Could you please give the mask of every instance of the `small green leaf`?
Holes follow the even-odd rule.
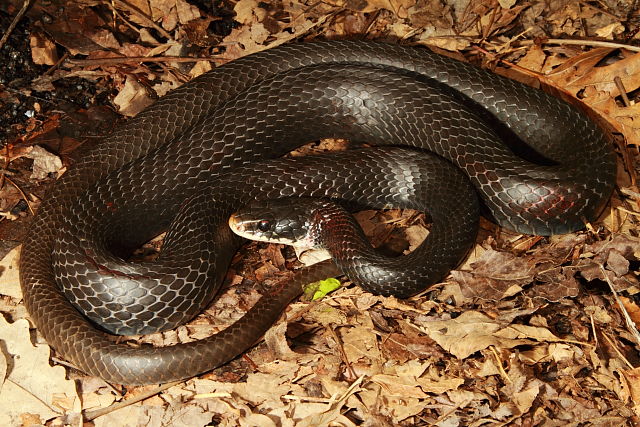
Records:
[[[341,286],[341,282],[334,278],[329,278],[317,282],[311,283],[306,286],[304,291],[305,295],[310,296],[313,301],[321,299],[329,293],[337,289]]]

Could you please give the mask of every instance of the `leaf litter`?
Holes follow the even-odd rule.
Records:
[[[123,115],[134,115],[156,97],[215,66],[249,54],[295,40],[319,38],[364,38],[413,42],[493,69],[497,72],[545,88],[566,99],[578,98],[592,117],[611,130],[619,155],[618,189],[604,215],[582,232],[549,238],[525,236],[504,231],[485,221],[470,258],[442,283],[409,300],[375,296],[348,285],[316,302],[294,302],[263,340],[243,356],[214,371],[160,391],[150,386],[125,389],[49,362],[49,346],[29,332],[16,281],[14,250],[0,264],[0,310],[9,321],[1,320],[0,337],[3,349],[0,365],[3,425],[77,425],[81,414],[96,425],[346,426],[365,425],[402,425],[477,426],[490,423],[514,425],[635,425],[640,414],[638,271],[640,251],[638,228],[640,192],[637,187],[639,54],[632,16],[638,12],[629,1],[605,2],[486,0],[374,0],[307,3],[297,0],[265,3],[254,0],[209,3],[183,0],[78,1],[57,10],[58,2],[34,5],[28,16],[42,20],[42,29],[31,34],[31,61],[52,67],[36,81],[40,90],[73,75],[116,88],[111,99]],[[172,331],[147,337],[142,341],[162,345],[203,338],[239,318],[259,297],[260,288],[281,279],[296,262],[289,248],[252,244],[235,259],[223,292],[213,307],[190,324]],[[51,157],[48,150],[38,154],[45,169],[35,178],[21,165],[32,146],[62,123],[51,109],[48,120],[32,119],[24,122],[25,137],[9,139],[3,154],[6,166],[17,166],[16,186],[3,182],[0,207],[8,214],[20,198],[38,199],[42,194],[32,180],[50,182],[68,162]],[[413,249],[428,233],[423,216],[407,211],[364,212],[357,216],[375,245],[393,254]],[[303,149],[312,152],[344,146],[340,141],[326,141]],[[3,222],[19,223],[21,215],[3,215]],[[145,399],[116,409],[114,405],[138,397]],[[83,118],[79,125],[89,127],[91,119]],[[71,58],[60,64],[60,52]],[[81,144],[70,139],[68,148]]]

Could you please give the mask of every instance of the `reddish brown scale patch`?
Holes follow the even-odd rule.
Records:
[[[151,276],[137,274],[135,275],[128,274],[117,270],[111,269],[104,265],[97,262],[93,256],[96,256],[89,250],[85,250],[85,257],[88,262],[94,267],[97,273],[103,275],[108,276],[123,277],[131,280],[146,279],[152,280],[155,277]]]

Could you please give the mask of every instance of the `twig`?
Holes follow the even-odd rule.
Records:
[[[117,18],[120,18],[124,23],[126,25],[134,31],[140,34],[140,29],[134,25],[127,19],[125,17],[122,13],[121,14],[112,2],[109,5],[113,12],[113,23],[114,29],[117,25]]]
[[[631,103],[627,95],[627,93],[626,89],[622,80],[619,76],[615,76],[614,81],[622,99],[623,103],[625,107],[630,107]]]
[[[593,40],[567,39],[547,39],[541,41],[527,40],[517,41],[514,43],[524,46],[539,44],[575,45],[581,46],[604,47],[619,49],[624,49],[636,52],[640,52],[640,47],[633,46],[626,44],[605,41]]]
[[[328,404],[332,402],[330,398],[317,397],[307,396],[285,395],[282,395],[282,399],[300,402],[309,402],[322,403],[326,403]]]
[[[70,59],[65,62],[71,65],[85,66],[106,65],[114,65],[132,62],[187,62],[214,61],[227,62],[231,59],[220,57],[180,57],[168,56],[146,57],[142,56],[140,57],[119,57],[111,58],[89,59]]]
[[[640,213],[629,210],[619,206],[615,208],[616,209],[629,215],[640,217]]]
[[[255,372],[259,370],[259,366],[245,353],[242,354],[241,358],[247,362]],[[263,338],[259,340],[261,341],[260,342],[264,340],[264,338]]]
[[[332,336],[335,341],[343,361],[346,365],[349,372],[353,378],[356,378],[357,376],[346,353],[344,349],[342,340],[338,336],[334,329],[329,324],[328,330]]]
[[[634,367],[632,363],[624,356],[614,341],[603,331],[602,336],[607,340],[609,344],[614,350],[617,354],[620,359],[627,365],[629,369],[633,369]]]
[[[487,38],[491,34],[493,25],[494,25],[496,16],[498,11],[498,7],[493,7],[492,11],[491,12],[489,24],[481,28],[482,34],[481,39],[479,43],[480,44],[484,43]]]
[[[22,7],[9,26],[6,32],[0,40],[0,49],[2,49],[8,38],[16,26],[19,21],[25,13],[29,6],[31,0],[24,0]]]
[[[155,22],[148,15],[138,8],[130,4],[123,0],[111,0],[116,4],[134,14],[144,21],[146,25],[150,26],[157,30],[162,36],[171,41],[174,41],[173,37],[163,28]]]
[[[27,204],[27,205],[32,216],[36,215],[27,196],[25,192],[12,180],[7,176],[3,175],[5,180],[14,186],[20,193]]]
[[[508,67],[519,71],[527,75],[531,75],[537,77],[544,77],[543,73],[522,67],[517,64],[501,59],[497,55],[490,52],[478,46],[473,46],[473,49],[480,52],[488,57],[498,61],[503,64],[508,66]]]
[[[140,395],[118,402],[107,407],[85,412],[83,414],[84,421],[91,421],[100,416],[105,415],[119,409],[126,407],[153,396],[165,390],[183,382],[184,381],[173,381],[175,382],[166,383]]]
[[[18,381],[15,381],[10,378],[6,378],[5,381],[12,383],[15,387],[21,389],[26,394],[24,395],[28,394],[35,399],[41,404],[45,407],[54,412],[57,412],[55,407],[50,404],[48,404],[46,400],[41,398],[38,394],[27,388]]]
[[[593,9],[599,12],[612,18],[616,21],[623,21],[624,19],[617,16],[612,13],[611,13],[591,4],[586,1],[581,0],[579,1],[580,5]]]
[[[495,348],[492,344],[489,348],[496,362],[496,367],[505,381],[506,382],[510,384],[514,384],[513,383],[511,379],[504,369],[502,362]]]
[[[7,170],[10,164],[11,160],[10,144],[6,144],[5,147],[6,153],[6,157],[4,166],[3,170]],[[4,187],[6,180],[5,173],[2,173],[0,177],[0,189],[4,188]]]
[[[611,291],[622,313],[626,323],[629,330],[636,340],[636,344],[640,344],[640,334],[634,323],[620,299],[618,294],[612,282],[602,264],[600,264],[599,267],[605,279],[608,284]]]
[[[381,13],[382,9],[379,9],[368,19],[369,23],[367,24],[366,29],[361,35],[365,38],[367,34],[369,34],[372,28],[376,22]]]
[[[68,51],[64,53],[60,59],[43,74],[45,76],[51,75],[57,69],[67,60],[70,55]]]
[[[589,319],[590,317],[590,322],[593,335],[594,339],[594,349],[597,348],[598,348],[599,342],[595,325],[595,322],[593,314],[590,314]]]

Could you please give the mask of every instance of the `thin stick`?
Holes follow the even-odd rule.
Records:
[[[153,27],[157,31],[164,37],[169,40],[174,41],[173,37],[163,28],[155,22],[154,22],[152,18],[135,6],[134,6],[123,0],[113,0],[113,2],[121,7],[134,14],[140,18],[144,21],[146,25]]]
[[[6,158],[4,168],[5,172],[7,170],[11,161],[10,157],[10,144],[6,144],[5,146],[6,154]],[[0,189],[4,188],[4,187],[6,180],[5,173],[2,173],[0,177]]]
[[[5,180],[14,186],[20,193],[27,204],[27,205],[32,216],[36,214],[35,213],[30,201],[25,192],[12,180],[7,176],[3,175]]]
[[[640,52],[640,47],[633,46],[626,44],[605,41],[593,40],[567,39],[548,39],[540,42],[532,40],[524,40],[515,42],[515,43],[523,46],[537,44],[546,44],[569,45],[600,47],[605,47],[617,49],[624,49],[636,52]]]
[[[89,59],[70,59],[65,62],[71,65],[85,66],[106,65],[115,65],[132,62],[188,62],[211,61],[227,62],[230,59],[221,57],[179,57],[169,56],[147,57],[141,56],[143,57],[119,57],[111,58]]]
[[[0,40],[0,49],[2,49],[8,38],[16,26],[19,21],[25,13],[30,3],[30,0],[24,0],[22,7],[11,23],[6,32]]]
[[[53,72],[57,69],[68,59],[70,55],[68,51],[66,51],[59,60],[44,73],[44,76],[47,76],[53,74]]]
[[[84,412],[83,417],[85,421],[91,421],[100,416],[105,415],[119,409],[126,407],[153,396],[167,389],[183,382],[184,381],[176,381],[167,383],[157,387],[150,391],[116,403],[104,408]]]
[[[608,275],[602,264],[599,264],[599,267],[604,278],[607,283],[618,306],[623,315],[626,324],[629,331],[636,341],[636,344],[640,344],[640,333],[636,327],[628,312],[624,306],[616,290],[614,285]]]
[[[622,99],[625,107],[630,107],[631,103],[627,95],[627,93],[626,89],[622,80],[619,76],[615,76],[614,81]]]
[[[588,2],[581,0],[579,2],[581,5],[595,10],[612,18],[617,21],[623,21],[624,19],[619,17],[614,14],[588,3]]]

